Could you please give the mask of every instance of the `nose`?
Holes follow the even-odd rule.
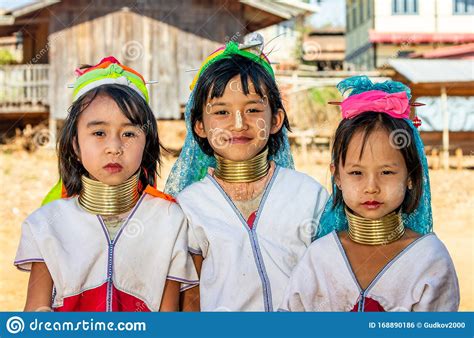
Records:
[[[123,150],[124,148],[121,139],[118,137],[113,137],[109,139],[109,140],[106,147],[106,154],[114,156],[119,156],[123,154]]]
[[[375,175],[369,175],[367,179],[364,191],[364,193],[369,194],[375,194],[380,192],[379,183]]]
[[[234,131],[239,131],[244,130],[246,126],[245,116],[240,110],[236,110],[234,114],[234,121],[233,127]]]

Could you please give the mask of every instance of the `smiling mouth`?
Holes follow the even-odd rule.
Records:
[[[253,139],[246,137],[234,137],[230,140],[232,144],[244,144],[249,142]]]

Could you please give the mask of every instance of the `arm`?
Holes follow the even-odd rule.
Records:
[[[297,312],[310,311],[306,309],[297,284],[294,280],[290,280],[290,283],[287,287],[285,293],[284,298],[280,305],[278,309],[279,312]]]
[[[432,273],[432,276],[424,286],[420,301],[413,305],[412,311],[434,312],[439,311],[457,312],[459,308],[460,298],[460,294],[457,276],[451,261],[449,258],[449,260],[444,268],[440,264],[433,266],[437,271]]]
[[[178,311],[179,307],[179,303],[180,283],[176,281],[170,280],[166,280],[160,307],[160,312],[171,312]]]
[[[311,258],[310,247],[306,252],[292,272],[284,294],[283,300],[278,308],[278,311],[304,312],[307,311],[322,311],[315,309],[315,302],[319,301],[318,294],[322,294],[318,290],[319,285],[314,269],[314,263]]]
[[[200,312],[200,296],[199,285],[197,286],[186,290],[181,293],[181,308],[183,312]],[[192,256],[195,267],[199,277],[200,277],[201,270],[203,259],[202,255],[193,255]]]
[[[24,311],[51,311],[51,306],[53,282],[51,276],[47,267],[45,263],[40,262],[36,262],[31,264],[32,266],[28,286],[27,297],[25,306]]]

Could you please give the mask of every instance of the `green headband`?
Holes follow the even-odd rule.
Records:
[[[239,49],[239,45],[235,42],[229,42],[225,47],[221,47],[206,58],[198,72],[194,78],[190,88],[192,90],[201,75],[209,66],[217,61],[228,58],[232,57],[234,55],[239,55],[249,59],[262,66],[269,75],[273,78],[275,78],[274,72],[272,68],[270,63],[265,54],[262,53],[258,55],[246,50]]]

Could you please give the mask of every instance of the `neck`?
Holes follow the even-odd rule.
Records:
[[[89,178],[83,175],[81,178],[82,184],[82,189],[78,200],[80,205],[88,212],[104,216],[112,216],[124,213],[132,209],[137,202],[140,196],[138,190],[138,184],[140,172],[139,170],[137,173],[121,184],[112,186]]]
[[[357,243],[367,245],[377,245],[388,244],[396,241],[404,235],[405,229],[402,221],[400,212],[395,211],[382,217],[382,218],[374,220],[355,215],[346,206],[345,211],[349,226],[349,236],[351,240]]]
[[[215,156],[217,165],[214,173],[216,177],[228,183],[249,183],[257,181],[266,176],[270,167],[268,159],[268,148],[264,148],[266,149],[251,159],[243,161],[235,161],[226,159],[216,154]]]

